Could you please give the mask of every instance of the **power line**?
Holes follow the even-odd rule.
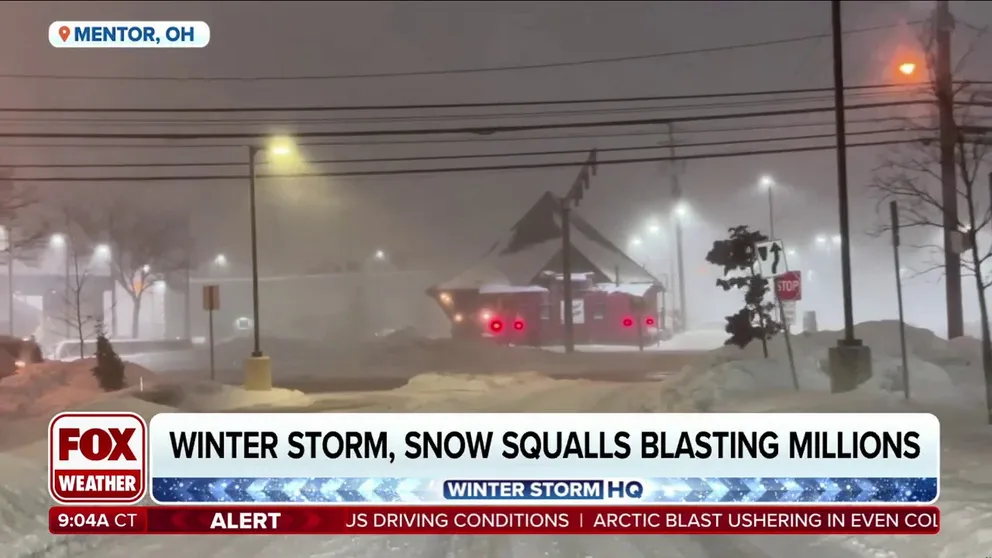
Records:
[[[479,137],[456,139],[382,140],[370,141],[307,141],[295,142],[299,147],[352,147],[437,144],[548,141],[573,140],[591,140],[632,137],[662,136],[664,131],[644,131],[588,134],[544,135],[512,138],[498,137]],[[147,144],[124,143],[0,143],[0,148],[37,149],[83,149],[96,148],[121,150],[144,149],[202,149],[206,148],[243,149],[246,145],[242,143],[213,144]],[[817,122],[799,122],[728,127],[712,127],[681,130],[680,135],[690,135],[716,133],[726,133],[835,126],[833,119]],[[885,123],[904,120],[904,117],[893,116],[847,120],[852,125]],[[976,122],[992,119],[992,117],[975,117]]]
[[[325,164],[379,163],[500,158],[584,154],[590,149],[564,149],[526,152],[488,153],[395,157],[379,157],[307,160],[308,165]],[[229,162],[183,162],[161,163],[82,163],[0,164],[0,169],[56,169],[109,168],[179,168],[241,166],[245,165],[247,161],[233,161]],[[680,149],[688,148],[709,147],[823,139],[835,137],[833,133],[826,133],[764,138],[760,138],[689,143],[678,144]],[[656,144],[649,145],[597,148],[598,153],[656,150],[661,148]],[[890,129],[847,132],[849,136],[871,135],[908,132],[905,128],[890,128]],[[916,132],[922,132],[927,130],[912,130]]]
[[[364,177],[410,175],[443,174],[465,172],[488,172],[579,167],[585,165],[586,161],[556,162],[524,164],[461,167],[450,167],[415,169],[372,170],[368,171],[329,171],[271,175],[261,174],[256,178],[276,178],[280,179],[295,178]],[[835,150],[837,145],[823,145],[791,148],[685,155],[674,157],[651,157],[597,161],[597,165],[618,165],[689,160],[712,159]],[[45,182],[49,183],[66,182],[142,182],[207,181],[248,180],[248,175],[189,175],[187,176],[123,176],[101,177],[31,177],[17,178],[17,182]],[[913,143],[918,143],[917,139],[910,140],[891,140],[848,144],[847,148],[886,146]]]
[[[114,108],[77,107],[61,108],[0,107],[0,113],[43,113],[48,114],[71,113],[116,113],[120,114],[157,113],[253,113],[276,112],[309,112],[431,110],[467,108],[485,108],[570,105],[581,104],[605,104],[735,98],[745,97],[795,95],[834,92],[832,87],[794,89],[762,90],[734,92],[602,98],[514,101],[373,105],[269,106],[258,107],[186,107]],[[845,91],[885,90],[926,86],[925,82],[900,84],[871,84],[845,87]]]
[[[8,73],[0,74],[0,78],[52,80],[101,81],[227,82],[345,80],[466,74],[530,70],[581,66],[612,63],[637,61],[756,48],[816,40],[831,37],[830,33],[818,34],[729,45],[615,57],[521,65],[507,65],[458,69],[319,75],[275,76],[203,76],[189,77],[167,76],[117,76],[81,74],[77,75],[66,75],[23,73]],[[843,35],[859,34],[900,27],[901,23],[846,30]],[[915,21],[905,25],[916,25],[923,22]]]
[[[351,117],[339,118],[310,117],[302,118],[240,118],[233,120],[229,118],[217,119],[202,118],[190,119],[102,118],[98,117],[76,118],[14,118],[0,119],[2,123],[17,125],[70,125],[79,124],[107,126],[143,126],[156,125],[179,126],[240,126],[282,124],[305,125],[370,123],[429,122],[474,119],[478,120],[601,115],[648,113],[706,109],[708,110],[747,107],[761,107],[832,101],[832,94],[813,96],[725,102],[695,103],[669,105],[599,109],[574,109],[554,111],[446,114],[421,116]],[[868,99],[889,96],[884,92],[864,92],[850,95],[852,99]],[[901,91],[900,95],[918,94],[914,91]]]
[[[489,135],[499,133],[509,133],[539,130],[635,126],[648,125],[663,125],[692,122],[802,115],[834,111],[833,106],[743,113],[730,113],[681,117],[557,123],[510,125],[485,127],[469,126],[446,128],[340,131],[300,131],[293,134],[294,138],[359,137],[463,134]],[[64,132],[0,132],[0,138],[39,139],[109,139],[174,140],[234,139],[257,140],[267,138],[266,134],[240,132],[212,133],[93,133]],[[932,104],[928,101],[892,101],[879,103],[868,103],[847,106],[847,110],[854,110]]]

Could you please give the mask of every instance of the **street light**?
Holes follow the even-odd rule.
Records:
[[[108,259],[111,254],[111,250],[108,244],[98,244],[94,250],[94,255],[101,259]]]
[[[775,240],[774,223],[773,201],[774,181],[769,175],[765,175],[760,178],[760,186],[767,191],[769,222],[769,234],[772,239]]]
[[[838,245],[839,246],[842,242],[842,236],[840,235],[834,235],[831,240],[834,245]]]
[[[906,76],[910,76],[914,74],[916,69],[916,64],[911,62],[905,62],[900,65],[898,69],[902,74]]]
[[[649,233],[653,235],[656,235],[660,233],[661,229],[660,225],[656,223],[653,222],[649,224],[647,228]]]
[[[381,261],[385,259],[386,255],[384,251],[382,250],[377,250],[374,255],[375,259]]]
[[[815,238],[815,242],[817,245],[821,245],[821,246],[826,244],[828,239],[825,235],[817,235]]]
[[[53,234],[50,238],[50,246],[57,248],[61,248],[65,246],[66,242],[65,236],[57,233],[58,234]]]
[[[642,244],[642,240],[641,238],[637,236],[632,236],[634,237],[631,237],[629,242],[630,246],[634,247],[638,247]]]
[[[259,152],[267,152],[270,156],[279,157],[285,157],[293,153],[292,143],[287,139],[282,138],[273,142],[267,150],[256,146],[248,146],[249,184],[250,219],[251,251],[252,283],[253,311],[252,319],[253,327],[253,345],[252,358],[262,358],[263,354],[260,347],[258,254],[257,243],[256,194],[256,159]],[[269,376],[269,383],[271,383],[271,370],[266,370]]]
[[[224,267],[228,264],[227,259],[225,255],[223,254],[219,254],[214,258],[213,262],[215,265]]]
[[[688,205],[684,202],[680,202],[674,207],[674,211],[677,217],[681,218],[685,218],[688,214]]]

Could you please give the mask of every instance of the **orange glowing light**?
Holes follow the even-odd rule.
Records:
[[[915,72],[916,68],[916,64],[911,62],[907,62],[899,65],[899,70],[902,74],[907,76],[911,75]]]

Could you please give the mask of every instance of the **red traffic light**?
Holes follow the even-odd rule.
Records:
[[[648,326],[653,326],[656,324],[656,320],[652,317],[647,317],[644,323]]]
[[[489,326],[491,331],[495,332],[499,332],[503,330],[503,323],[500,319],[495,319],[490,322]]]
[[[622,322],[624,327],[628,328],[633,326],[634,324],[634,320],[629,317],[625,317]]]
[[[524,322],[523,321],[518,319],[514,321],[513,326],[515,330],[520,331],[524,330],[525,326]]]

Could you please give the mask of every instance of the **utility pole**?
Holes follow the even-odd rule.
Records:
[[[186,222],[185,255],[185,282],[184,287],[183,338],[186,340],[192,340],[191,309],[191,285],[193,258],[193,243],[192,224],[191,219],[187,218]]]
[[[592,150],[586,162],[569,191],[560,201],[562,236],[562,253],[561,258],[563,281],[563,295],[562,308],[564,335],[564,348],[566,353],[574,353],[574,328],[571,254],[571,210],[579,204],[583,197],[585,190],[589,189],[592,176],[596,175],[597,165],[596,150]]]
[[[564,334],[564,348],[566,353],[574,353],[574,318],[572,310],[573,303],[571,253],[571,240],[570,236],[571,226],[570,218],[572,201],[566,196],[560,200],[561,206],[562,250],[561,258],[563,278],[563,294],[562,311]]]
[[[6,231],[7,272],[8,292],[8,313],[9,333],[10,337],[15,335],[15,328],[14,323],[15,319],[14,270],[14,251],[12,239],[12,229],[8,227]]]
[[[774,224],[775,223],[774,218],[773,191],[773,187],[769,184],[767,194],[768,202],[769,224],[769,233],[772,240],[776,240]]]
[[[674,202],[672,216],[675,222],[676,249],[679,304],[681,327],[683,331],[687,328],[687,318],[684,271],[683,236],[682,216],[679,212],[683,209],[682,204],[683,194],[679,179],[681,168],[673,167],[671,173],[671,195]],[[673,165],[680,165],[684,162],[676,160],[676,148],[673,125],[668,124],[669,154]]]
[[[952,236],[958,233],[958,201],[955,153],[957,138],[957,130],[954,113],[954,92],[951,56],[951,36],[954,25],[948,0],[937,0],[934,20],[936,45],[935,73],[940,135],[940,162],[944,236],[946,309],[947,315],[947,334],[950,340],[964,335],[961,264],[960,256],[953,248]]]
[[[841,243],[841,262],[843,287],[844,335],[836,347],[829,348],[828,355],[832,392],[845,392],[854,390],[871,376],[871,350],[854,336],[853,302],[850,251],[849,202],[847,174],[843,50],[840,0],[832,0],[831,5],[835,114],[839,212]]]

